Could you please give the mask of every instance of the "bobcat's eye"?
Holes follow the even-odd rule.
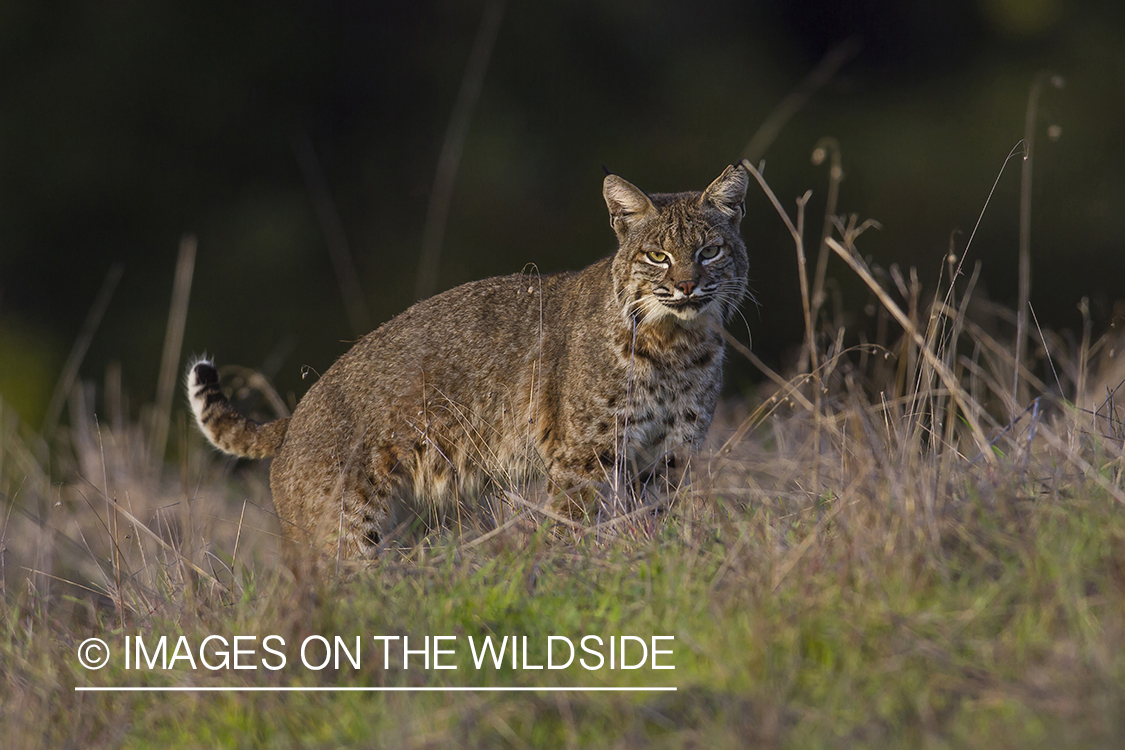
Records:
[[[668,262],[669,258],[668,254],[660,251],[650,251],[646,253],[646,259],[650,262],[659,265],[665,264]]]
[[[698,256],[704,263],[715,259],[721,254],[722,250],[721,246],[717,245],[711,245],[701,249],[698,254]]]

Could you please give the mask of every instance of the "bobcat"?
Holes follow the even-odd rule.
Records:
[[[201,359],[190,368],[187,380],[191,406],[204,436],[222,452],[257,459],[275,454],[269,480],[276,508],[291,541],[350,557],[371,556],[403,508],[438,511],[479,495],[494,478],[545,474],[552,489],[575,506],[584,507],[585,490],[620,471],[642,478],[674,462],[674,453],[699,447],[709,427],[721,387],[724,346],[721,331],[746,294],[748,257],[740,232],[749,174],[734,164],[702,192],[648,195],[614,174],[605,176],[603,193],[618,242],[617,252],[579,272],[539,275],[523,273],[468,283],[417,303],[356,343],[309,390],[292,416],[260,425],[238,413],[222,393],[213,362]]]

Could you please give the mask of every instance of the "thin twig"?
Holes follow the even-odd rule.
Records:
[[[42,431],[44,439],[48,439],[55,433],[63,406],[77,378],[79,369],[92,341],[94,335],[122,276],[124,267],[121,263],[114,263],[108,271],[67,358],[49,404]]]
[[[855,257],[854,253],[832,238],[828,238],[827,243],[861,278],[873,291],[885,307],[919,348],[923,356],[937,373],[952,396],[958,403],[963,417],[969,425],[974,440],[982,451],[987,447],[987,440],[974,411],[970,407],[973,403],[971,398],[965,391],[949,369],[926,345],[925,341],[909,318],[878,283],[862,261]],[[986,452],[986,460],[993,465],[997,459],[990,452]]]
[[[757,162],[763,156],[782,129],[816,92],[829,82],[844,65],[858,54],[862,47],[860,37],[852,36],[832,48],[812,71],[802,80],[800,84],[779,103],[754,134],[743,151],[743,156],[753,162]]]
[[[1061,88],[1063,80],[1047,71],[1041,71],[1036,75],[1030,90],[1025,116],[1025,128],[1024,137],[1025,151],[1021,173],[1018,285],[1017,323],[1015,357],[1016,365],[1013,376],[1013,395],[1020,406],[1026,399],[1025,388],[1020,385],[1020,370],[1026,351],[1025,331],[1026,325],[1025,319],[1030,297],[1030,248],[1032,189],[1032,170],[1034,155],[1035,125],[1038,114],[1039,100],[1044,81],[1049,79],[1056,88]]]
[[[804,250],[803,235],[805,207],[812,194],[810,189],[801,198],[797,199],[797,218],[795,242],[798,265],[798,271],[805,327],[807,354],[810,366],[809,371],[814,372],[818,370],[818,358],[815,345],[815,321],[812,315],[812,307],[807,270],[807,264]]]
[[[961,274],[963,265],[976,234],[1007,165],[1014,156],[1018,155],[1022,156],[1026,154],[1024,141],[1020,140],[1011,149],[1005,159],[997,175],[981,210],[959,259],[957,267],[953,274],[954,279]]]
[[[1064,393],[1060,378],[1054,364],[1045,336],[1034,312],[1033,306],[1028,301],[1028,308],[1034,323],[1044,347],[1044,352],[1056,383],[1060,397],[1064,397]],[[1019,398],[1017,394],[1013,393],[1013,397]]]
[[[174,279],[171,302],[157,387],[157,395],[152,438],[151,453],[157,472],[163,460],[166,448],[175,388],[178,377],[184,331],[186,323],[197,244],[196,237],[187,234],[181,240]]]
[[[421,299],[429,297],[436,291],[441,250],[455,181],[472,113],[479,96],[504,13],[506,0],[490,0],[485,8],[445,135],[427,210],[416,285],[416,298]]]
[[[1110,482],[1094,467],[1081,457],[1078,452],[1068,446],[1045,424],[1041,422],[1038,426],[1038,432],[1044,436],[1048,443],[1065,454],[1067,459],[1072,462],[1119,503],[1125,504],[1125,493],[1119,488]]]
[[[236,533],[231,560],[232,573],[237,564],[237,558],[240,540],[243,527],[246,506],[248,501],[244,498]],[[233,585],[233,574],[232,576],[232,587]]]
[[[360,337],[372,329],[372,320],[359,279],[359,275],[343,228],[343,224],[334,203],[322,168],[308,135],[302,130],[292,134],[291,141],[293,150],[313,202],[324,236],[353,334]]]
[[[517,522],[526,518],[523,511],[521,510],[515,512],[512,516],[500,525],[486,533],[460,545],[455,549],[449,552],[440,554],[431,559],[430,563],[433,565],[439,564],[449,558],[453,554],[474,548],[501,534],[506,531]]]
[[[827,137],[819,140],[812,154],[813,165],[820,165],[827,156],[830,164],[825,213],[818,250],[818,256],[812,291],[812,316],[814,321],[819,318],[819,312],[824,302],[824,288],[829,250],[825,241],[831,234],[832,224],[831,218],[835,216],[838,200],[840,185],[844,177],[842,166],[842,159],[838,142],[835,138]]]
[[[188,559],[182,552],[166,542],[157,534],[150,529],[127,509],[114,499],[109,499],[113,506],[117,509],[133,524],[134,528],[146,534],[167,551],[174,553],[189,569],[216,585],[220,585],[218,580]]]
[[[857,503],[859,499],[848,501],[862,483],[866,480],[872,469],[872,461],[869,459],[840,497],[837,498],[829,512],[822,517],[809,535],[795,548],[791,550],[775,571],[771,584],[771,593],[776,591],[785,578],[832,521],[836,518],[843,509]]]
[[[584,529],[585,525],[571,519],[548,508],[537,505],[513,492],[505,490],[503,494],[510,501],[527,508],[532,511],[564,525],[572,529],[579,530]]]
[[[101,591],[65,578],[60,577],[40,570],[20,565],[21,569],[29,573],[41,575],[47,578],[71,585],[96,595],[110,597],[109,593],[105,591]]]
[[[793,399],[799,403],[804,410],[812,411],[814,406],[797,388],[767,365],[748,348],[725,329],[720,332],[726,343],[730,345],[777,385],[785,391],[785,396]]]

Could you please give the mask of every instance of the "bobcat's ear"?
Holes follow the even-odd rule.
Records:
[[[607,174],[603,183],[603,195],[610,213],[611,225],[620,236],[624,236],[635,223],[651,211],[655,211],[653,204],[646,194],[625,180],[613,174]]]
[[[746,169],[739,165],[727,166],[725,171],[704,191],[701,200],[709,203],[728,217],[732,223],[738,224],[745,213],[745,197],[749,183],[749,175]]]

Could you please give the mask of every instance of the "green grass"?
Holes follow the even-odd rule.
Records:
[[[1067,349],[1064,338],[1043,331],[1054,390],[1025,373],[1038,409],[1009,391],[1015,362],[993,332],[1011,329],[1002,310],[983,326],[964,318],[973,281],[927,307],[916,288],[901,302],[874,281],[846,235],[840,248],[901,326],[899,340],[845,340],[839,320],[806,337],[816,345],[818,369],[758,390],[747,402],[724,403],[712,432],[713,444],[694,461],[691,482],[672,493],[662,511],[603,518],[582,531],[556,525],[532,507],[515,504],[499,529],[466,510],[465,524],[421,535],[366,566],[307,565],[294,571],[281,564],[264,466],[226,464],[204,447],[182,412],[171,432],[177,464],[152,458],[154,418],[127,419],[119,391],[106,387],[109,420],[96,420],[86,387],[71,395],[69,423],[48,441],[26,428],[0,398],[0,736],[4,747],[481,747],[1100,748],[1125,746],[1125,416],[1115,395],[1125,380],[1121,341],[1108,337]],[[670,637],[672,670],[474,667],[468,639],[527,637],[530,664],[544,664],[549,636]],[[256,636],[255,669],[125,669],[125,639],[185,641],[194,651],[209,636]],[[76,686],[159,687],[676,687],[675,692],[84,692]],[[300,664],[299,645],[313,635],[361,640],[361,664],[313,670]],[[424,669],[415,653],[406,669],[397,647],[388,668],[374,636],[408,637],[415,648],[427,636],[454,636],[442,661],[457,669]],[[99,671],[79,664],[78,646],[91,636],[105,639],[114,657]],[[269,634],[285,640],[286,666],[265,669],[260,642]]]
[[[793,747],[1108,747],[1125,735],[1125,512],[1109,494],[1074,477],[1053,493],[1040,482],[995,481],[982,472],[952,494],[934,537],[905,513],[901,499],[878,493],[856,498],[825,524],[839,498],[788,515],[715,497],[690,498],[648,524],[652,532],[567,540],[541,530],[500,535],[468,551],[449,538],[425,542],[425,560],[388,556],[367,569],[345,573],[307,571],[301,581],[266,560],[246,562],[230,582],[184,579],[174,565],[152,579],[145,611],[56,582],[47,593],[30,587],[40,576],[25,571],[26,586],[5,591],[0,648],[3,734],[17,747],[104,746],[170,747],[341,746],[371,742],[384,746],[738,747],[747,743]],[[547,636],[673,635],[672,670],[474,669],[467,637],[526,635],[533,648],[530,664],[543,664]],[[121,658],[124,636],[186,638],[195,645],[211,634],[284,637],[289,664],[283,670],[125,670]],[[76,685],[203,686],[676,686],[675,693],[259,693],[255,694],[75,693]],[[372,635],[452,635],[456,670],[422,670],[415,655],[408,670],[393,651],[389,670]],[[364,638],[361,667],[314,671],[299,665],[296,645],[311,634]],[[76,662],[77,643],[94,634],[107,640],[116,656],[102,671],[87,671]]]

